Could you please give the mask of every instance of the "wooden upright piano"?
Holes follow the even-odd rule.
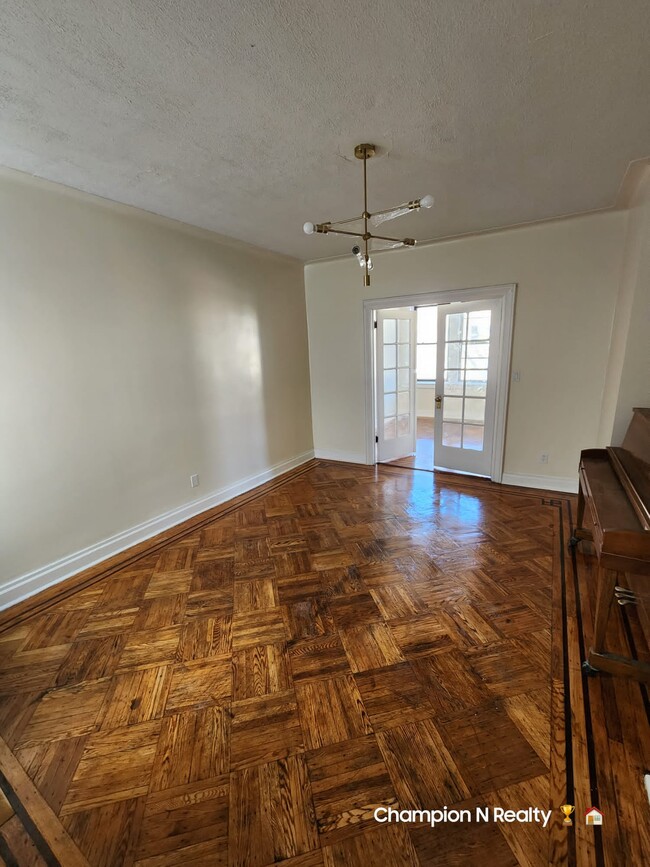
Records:
[[[579,495],[576,526],[569,545],[576,546],[582,539],[593,542],[598,560],[598,580],[593,642],[582,668],[590,675],[603,671],[650,683],[650,664],[608,652],[605,645],[606,629],[613,602],[623,605],[632,604],[636,606],[645,636],[650,640],[650,622],[648,601],[650,596],[650,505],[650,408],[636,408],[621,447],[582,450],[579,467]],[[586,509],[591,516],[593,532],[583,526]]]

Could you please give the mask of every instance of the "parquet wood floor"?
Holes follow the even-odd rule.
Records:
[[[6,863],[154,867],[200,865],[316,867],[394,865],[639,865],[647,863],[648,809],[634,786],[650,747],[640,685],[605,677],[583,683],[579,665],[592,602],[590,558],[565,554],[572,500],[392,467],[373,468],[315,462],[221,516],[194,526],[92,581],[0,633],[0,791],[0,856]],[[552,807],[550,826],[515,824],[379,824],[374,808],[435,809]],[[584,827],[581,812],[595,801],[607,816],[602,830]],[[576,803],[575,827],[563,828],[559,805]],[[630,640],[620,623],[613,624],[613,642]]]

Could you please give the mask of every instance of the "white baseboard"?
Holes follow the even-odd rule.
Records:
[[[366,455],[361,453],[353,453],[330,449],[315,449],[315,457],[320,459],[353,463],[362,464],[367,464]]]
[[[0,588],[0,610],[7,608],[66,579],[170,528],[221,504],[305,463],[315,457],[312,449],[295,457],[277,464],[257,474],[245,478],[233,484],[215,491],[205,497],[185,504],[44,566],[13,579]]]
[[[569,493],[577,493],[578,489],[578,477],[533,476],[535,475],[514,474],[504,473],[501,480],[503,484],[518,486],[529,488],[537,488]]]

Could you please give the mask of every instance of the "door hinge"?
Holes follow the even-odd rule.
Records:
[[[375,442],[378,443],[379,441],[379,437],[377,436],[375,436]]]

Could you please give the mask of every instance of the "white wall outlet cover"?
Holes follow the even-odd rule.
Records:
[[[190,481],[192,489],[193,488],[198,487],[199,483],[199,478],[198,474],[194,474],[190,476]]]

